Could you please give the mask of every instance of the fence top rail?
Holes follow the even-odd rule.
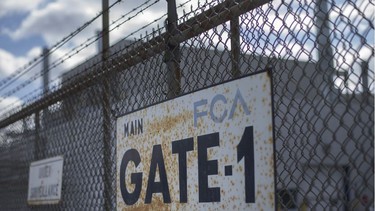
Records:
[[[5,118],[0,121],[0,129],[5,127],[17,121],[43,109],[51,105],[76,92],[83,90],[92,85],[98,80],[95,79],[103,77],[113,72],[120,71],[135,65],[166,50],[166,41],[178,43],[183,42],[225,22],[230,20],[233,17],[238,16],[269,2],[268,0],[256,0],[252,1],[244,0],[237,0],[235,1],[227,0],[182,23],[177,26],[178,32],[176,35],[172,36],[166,32],[134,47],[128,50],[123,54],[113,56],[103,63],[100,61],[85,69],[93,69],[90,71],[84,71],[85,73],[67,83],[64,83],[62,87],[57,90],[50,93],[24,107]]]

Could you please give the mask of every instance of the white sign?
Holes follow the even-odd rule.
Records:
[[[127,114],[117,119],[117,210],[128,210],[137,209],[142,210],[275,210],[274,152],[272,110],[271,81],[269,72],[263,72],[235,80],[195,92]]]
[[[61,156],[51,158],[42,160],[31,163],[30,168],[29,176],[28,199],[28,203],[32,205],[47,204],[54,204],[59,202],[61,198],[62,177],[63,163],[63,157]]]

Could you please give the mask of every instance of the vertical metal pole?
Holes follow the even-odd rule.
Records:
[[[320,89],[324,97],[328,97],[329,100],[332,100],[334,88],[334,83],[333,78],[335,70],[334,71],[333,59],[334,59],[332,50],[331,45],[330,36],[329,21],[328,6],[328,1],[324,0],[317,0],[316,5],[315,11],[316,19],[316,25],[318,30],[317,34],[317,38],[316,43],[317,41],[318,55],[318,69],[321,80],[314,80],[320,84],[316,84]]]
[[[28,129],[27,122],[26,123],[26,118],[23,118],[22,123],[22,128],[24,133],[26,133]]]
[[[96,33],[98,38],[97,43],[98,41],[97,45],[98,49],[98,53],[102,53],[103,49],[102,35],[102,31],[98,30]]]
[[[239,77],[240,75],[240,70],[239,66],[240,62],[240,35],[239,16],[234,16],[236,17],[231,18],[230,23],[231,47],[231,51],[232,71],[232,77],[235,78]]]
[[[34,157],[36,160],[41,159],[41,156],[39,156],[40,150],[40,120],[39,111],[35,113],[35,117],[34,121],[35,125],[35,136],[34,153]]]
[[[179,64],[180,62],[180,48],[178,43],[171,38],[178,33],[177,28],[177,21],[176,0],[167,0],[168,4],[167,31],[168,35],[168,39],[166,40],[167,44],[167,49],[165,53],[164,61],[167,65],[167,76],[168,90],[167,97],[172,98],[180,94],[181,88],[181,72]]]
[[[362,73],[361,76],[362,85],[363,89],[363,93],[365,94],[369,93],[368,75],[368,69],[369,65],[367,61],[363,61],[361,64]]]
[[[49,49],[45,47],[44,49],[43,47],[43,75],[43,95],[46,96],[49,92]],[[42,124],[43,127],[46,127],[48,119],[48,107],[45,109],[43,109]]]
[[[49,93],[49,50],[48,48],[44,48],[43,51],[43,94],[45,95]]]
[[[344,185],[344,191],[345,195],[344,202],[344,210],[346,211],[350,210],[349,208],[349,204],[351,200],[350,197],[350,167],[349,165],[345,165],[343,166],[344,172],[344,177],[343,181]]]
[[[103,61],[107,59],[109,55],[109,9],[108,0],[102,0],[102,7],[103,11],[102,20],[102,39],[101,37],[102,45]]]
[[[111,142],[110,123],[111,125],[110,116],[110,106],[109,79],[107,75],[103,76],[102,87],[103,92],[102,95],[103,122],[103,166],[104,198],[104,210],[112,210],[111,195],[112,195],[111,174],[111,160],[110,162],[111,154]],[[102,8],[103,12],[102,17],[102,61],[103,63],[102,68],[106,68],[104,65],[109,56],[109,11],[108,0],[102,0]]]
[[[36,159],[41,159],[45,157],[46,144],[46,140],[41,133],[41,128],[43,128],[43,131],[46,131],[48,123],[49,115],[49,111],[47,106],[46,108],[42,110],[42,118],[40,118],[40,113],[39,111],[35,113],[35,119],[36,141],[37,141],[36,146],[37,154]],[[45,47],[44,49],[43,47],[43,67],[42,71],[43,79],[43,95],[46,96],[49,92],[49,49]]]

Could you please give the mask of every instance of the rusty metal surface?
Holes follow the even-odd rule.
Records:
[[[274,154],[272,128],[272,103],[270,79],[267,72],[263,72],[186,95],[128,114],[117,119],[117,177],[117,210],[246,210],[270,210],[275,209]],[[244,136],[244,129],[249,126],[253,126],[254,146],[253,151],[246,155],[254,156],[255,168],[250,170],[255,172],[255,202],[246,202],[245,195],[245,168],[252,168],[242,160],[238,162],[237,157],[239,153],[240,142]],[[180,202],[179,158],[180,154],[172,153],[172,142],[193,137],[194,143],[193,150],[186,152],[187,184],[187,201],[183,203]],[[166,201],[164,194],[157,190],[152,194],[151,202],[145,202],[146,193],[154,189],[148,187],[149,180],[160,182],[159,174],[162,175],[159,164],[155,177],[150,176],[150,164],[155,157],[152,149],[157,145],[161,145],[161,151],[157,151],[163,158],[168,184],[161,183],[169,190],[170,202]],[[217,162],[217,173],[208,176],[208,188],[220,188],[220,197],[207,202],[201,200],[200,195],[206,193],[200,180],[199,163],[206,162],[198,159],[199,152],[203,153],[207,150],[207,162]],[[136,190],[135,184],[131,182],[132,173],[138,173],[142,171],[142,188],[135,204],[127,204],[123,198],[120,181],[125,179],[126,187],[130,193]],[[141,161],[136,169],[131,157],[126,169],[125,177],[120,177],[121,165],[125,153],[134,148],[139,153]],[[200,150],[197,137],[215,133],[219,134],[219,145]],[[232,170],[232,175],[226,175],[225,170],[226,165]],[[194,106],[196,102],[201,102],[207,99],[207,104],[201,104]],[[139,123],[142,119],[142,131]],[[214,121],[215,117],[219,117],[219,120]],[[199,116],[207,112],[207,115]]]
[[[121,21],[121,27],[133,30],[111,48],[106,63],[99,54],[65,73],[55,82],[47,95],[39,95],[43,90],[31,90],[43,75],[33,62],[6,81],[0,81],[0,105],[12,97],[21,97],[22,107],[18,101],[0,110],[0,210],[113,210],[126,207],[118,188],[118,162],[122,155],[116,154],[116,118],[124,114],[134,115],[139,109],[163,102],[175,94],[183,95],[271,67],[273,71],[272,77],[273,115],[274,126],[267,129],[274,130],[275,190],[268,195],[257,185],[254,193],[259,194],[254,203],[233,196],[233,189],[243,197],[244,185],[239,185],[246,177],[239,172],[246,170],[244,160],[250,156],[241,150],[242,160],[238,161],[238,145],[246,129],[239,129],[234,133],[219,132],[219,146],[198,145],[198,135],[215,132],[202,127],[207,125],[218,131],[237,126],[228,122],[229,108],[221,128],[207,115],[199,116],[196,128],[191,121],[191,110],[186,109],[187,102],[168,110],[163,118],[158,110],[152,113],[156,118],[148,122],[141,137],[151,131],[154,135],[144,138],[151,143],[135,143],[135,135],[131,145],[122,144],[122,154],[132,147],[140,153],[141,162],[137,169],[132,161],[128,162],[127,177],[123,181],[132,193],[136,185],[131,184],[131,173],[142,172],[143,179],[141,192],[135,204],[130,206],[139,210],[157,209],[219,209],[240,210],[246,206],[260,208],[263,203],[279,210],[370,210],[374,208],[374,49],[373,1],[321,1],[285,0],[281,1],[239,0],[177,1],[177,33],[170,34],[163,25],[166,17],[165,1],[145,1],[111,25],[116,30]],[[42,205],[27,204],[30,162],[60,155],[64,156],[64,169],[61,199],[58,204]],[[193,141],[192,150],[187,150],[187,203],[180,201],[179,157],[183,152],[172,152],[178,138],[185,138],[192,133]],[[154,167],[155,179],[149,203],[145,203],[153,150],[163,155],[163,162],[154,158],[154,162],[165,163],[170,202],[165,202],[163,194],[159,192],[159,166]],[[49,71],[54,75],[62,64],[68,64],[71,58],[80,58],[98,36],[72,47],[71,53],[61,57],[60,50],[50,49],[50,58],[60,57]],[[165,50],[179,45],[178,66],[180,70],[176,81],[179,87],[171,87]],[[155,11],[162,15],[157,19],[145,18],[148,23],[141,26],[130,22]],[[216,106],[231,105],[218,96]],[[264,171],[255,178],[270,178],[271,172]],[[210,110],[209,99],[206,106],[198,105],[199,111]],[[269,164],[273,162],[261,156],[256,160]],[[200,191],[205,184],[199,186],[199,174],[203,184],[207,178],[207,188]],[[220,188],[220,202],[217,201],[215,187]],[[108,78],[109,84],[101,86],[103,77]],[[208,191],[210,199],[198,195]],[[223,111],[214,109],[218,119]],[[219,93],[214,92],[206,98],[211,99]],[[175,127],[187,127],[172,133]],[[20,77],[23,72],[30,67],[31,71]],[[262,151],[269,149],[255,145]],[[276,201],[274,205],[269,205],[268,201]],[[233,22],[238,17],[238,24]]]

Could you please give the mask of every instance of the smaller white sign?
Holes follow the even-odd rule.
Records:
[[[28,194],[28,203],[32,205],[49,204],[55,204],[60,202],[61,196],[62,179],[63,161],[63,156],[58,156],[56,157],[50,158],[33,162],[30,165],[29,179]]]

